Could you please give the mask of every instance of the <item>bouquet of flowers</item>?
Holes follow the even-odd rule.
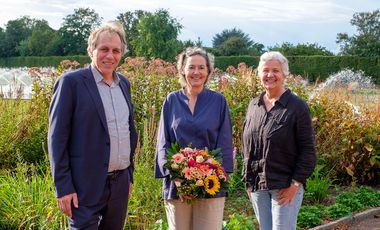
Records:
[[[174,143],[167,151],[167,161],[164,166],[169,170],[171,177],[177,186],[178,194],[184,195],[189,202],[196,198],[210,198],[222,190],[227,189],[228,185],[227,179],[227,175],[224,169],[221,165],[221,154],[220,149],[209,151],[207,148],[203,149],[189,148],[191,147],[180,148],[179,143]]]

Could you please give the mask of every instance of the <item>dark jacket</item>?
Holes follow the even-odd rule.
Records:
[[[80,205],[93,205],[99,202],[105,186],[110,155],[110,140],[105,113],[101,98],[93,75],[90,68],[82,69],[67,74],[58,79],[55,85],[49,112],[49,120],[48,145],[53,179],[55,188],[56,196],[61,197],[76,192]],[[133,156],[137,141],[137,134],[134,125],[133,110],[130,93],[130,85],[127,79],[120,75],[120,87],[124,95],[130,110],[129,121],[130,134],[131,154],[130,158],[131,162],[129,169],[131,177],[133,174]]]
[[[295,95],[288,89],[283,94],[270,111],[266,111],[263,99],[263,94],[250,102],[247,112],[243,133],[243,153],[244,157],[243,174],[243,178],[249,191],[280,189],[289,187],[292,179],[305,184],[307,177],[311,175],[314,169],[316,163],[315,138],[309,109],[306,103]]]

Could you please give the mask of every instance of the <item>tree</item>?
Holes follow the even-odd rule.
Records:
[[[5,41],[3,43],[4,47],[2,48],[7,51],[5,55],[6,57],[15,56],[19,56],[20,54],[21,47],[23,47],[26,42],[27,38],[30,36],[35,20],[27,16],[24,16],[20,18],[15,20],[10,20],[6,25],[5,37]]]
[[[74,13],[69,15],[64,18],[63,24],[59,31],[61,36],[61,43],[63,47],[63,51],[65,55],[71,55],[86,54],[87,43],[87,39],[93,29],[99,26],[101,22],[102,18],[93,10],[89,8],[77,8],[79,9],[74,9]]]
[[[218,54],[227,56],[234,55],[259,55],[262,53],[264,46],[258,43],[254,43],[250,38],[249,35],[245,34],[242,30],[235,28],[231,29],[225,29],[220,33],[215,35],[212,40],[214,49],[217,56]]]
[[[134,48],[130,45],[132,40],[134,40],[138,37],[139,33],[137,27],[140,21],[143,16],[151,15],[151,13],[146,11],[141,10],[137,10],[133,12],[128,11],[117,16],[117,20],[119,20],[123,25],[126,33],[126,37],[128,49],[128,55],[131,56],[135,56]]]
[[[0,57],[5,57],[7,56],[6,41],[6,33],[4,29],[0,27]]]
[[[268,49],[280,52],[286,56],[310,56],[314,55],[329,56],[333,56],[334,54],[328,50],[326,48],[321,46],[316,43],[310,44],[308,43],[304,44],[300,43],[296,45],[294,45],[288,42],[284,42],[281,46],[277,45]]]
[[[246,42],[240,37],[238,37],[232,36],[234,37],[230,37],[225,41],[224,41],[220,47],[221,53],[226,56],[237,56],[245,54],[249,53],[248,52],[249,47],[248,47]]]
[[[27,44],[28,49],[31,56],[42,56],[61,55],[63,54],[59,47],[60,37],[58,31],[56,31],[49,26],[45,20],[46,24],[44,24],[36,25],[28,39]]]
[[[340,54],[345,55],[371,56],[380,56],[380,10],[378,9],[372,12],[367,12],[355,13],[350,21],[351,25],[355,26],[358,34],[354,35],[350,37],[347,33],[337,33],[337,43],[340,44]]]
[[[143,15],[139,22],[137,26],[139,34],[136,38],[131,41],[132,48],[133,48],[135,53],[139,56],[143,56],[149,58],[160,58],[166,60],[173,60],[178,52],[179,42],[177,38],[182,27],[182,26],[176,19],[171,17],[168,11],[163,9],[159,9],[153,14]]]

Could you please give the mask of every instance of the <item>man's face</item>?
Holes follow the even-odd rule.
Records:
[[[102,32],[99,37],[96,43],[95,49],[92,51],[91,55],[92,63],[102,75],[105,78],[112,78],[112,73],[116,68],[122,56],[122,43],[117,33]]]

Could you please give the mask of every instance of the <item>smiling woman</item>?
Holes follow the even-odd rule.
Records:
[[[243,179],[246,183],[247,191],[251,199],[256,216],[260,225],[260,229],[266,230],[275,229],[284,229],[295,230],[298,212],[301,206],[307,177],[313,172],[316,162],[315,139],[308,105],[284,86],[285,77],[289,74],[287,59],[280,52],[268,52],[261,55],[258,70],[258,74],[265,91],[258,97],[251,100],[247,111],[243,133],[243,152],[244,158]]]

